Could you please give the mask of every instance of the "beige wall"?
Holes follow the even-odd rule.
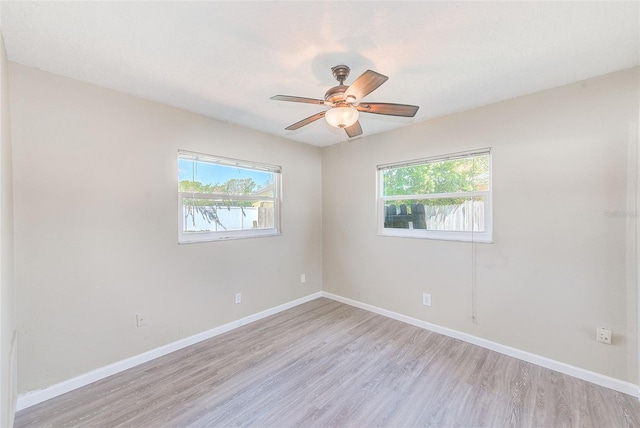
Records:
[[[11,143],[11,132],[9,108],[9,94],[7,66],[7,59],[3,40],[0,36],[0,151],[0,296],[0,426],[12,427],[14,414],[16,393],[15,351],[14,334],[16,329],[15,308],[13,214],[13,201]]]
[[[10,64],[15,199],[16,281],[18,285],[18,325],[20,332],[20,392],[35,390],[321,289],[631,382],[637,382],[637,330],[635,264],[629,265],[629,219],[605,216],[608,211],[628,211],[635,201],[629,198],[636,142],[628,130],[638,124],[638,69],[620,72],[320,150],[15,64]],[[494,244],[475,244],[376,236],[375,166],[379,164],[485,147],[493,148]],[[176,153],[181,149],[283,165],[283,236],[279,237],[177,246]],[[615,344],[608,346],[595,342],[596,326],[612,327]],[[471,276],[475,275],[477,324],[472,323]],[[135,312],[147,312],[150,326],[136,328]],[[433,294],[433,307],[420,304],[423,291]],[[11,178],[3,158],[3,187]],[[233,295],[242,291],[243,304],[233,305]],[[3,151],[12,147],[5,142],[5,117],[3,113]],[[299,284],[300,273],[306,273],[307,284]]]
[[[627,176],[629,151],[638,143],[630,140],[629,126],[638,128],[638,68],[581,82],[323,149],[323,290],[627,381],[637,382],[636,285],[628,271],[635,270],[635,259],[627,257],[628,218],[607,218],[607,211],[628,211]],[[492,147],[493,183],[494,244],[477,244],[376,236],[376,165],[485,147]],[[595,330],[599,325],[613,329],[614,343],[610,346],[595,342]],[[476,325],[472,321],[472,279],[476,279]],[[432,293],[433,307],[422,306],[422,292]]]
[[[14,154],[16,273],[18,304],[20,393],[41,388],[188,336],[321,290],[321,149],[296,143],[41,71],[10,63]],[[283,236],[186,245],[177,245],[177,153],[180,149],[279,165],[283,166]],[[150,325],[138,328],[135,324],[135,312],[146,312]],[[234,304],[234,293],[242,291],[242,304]],[[301,273],[306,273],[306,284],[300,284]]]

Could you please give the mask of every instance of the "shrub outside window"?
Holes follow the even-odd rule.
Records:
[[[378,231],[380,235],[465,241],[492,242],[491,178],[491,156],[488,148],[478,151],[454,154],[433,158],[422,159],[378,166]]]
[[[184,151],[178,151],[178,168],[179,226],[178,243],[187,243],[267,236],[280,234],[280,185],[281,167]]]

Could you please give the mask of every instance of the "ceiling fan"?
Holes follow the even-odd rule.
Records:
[[[362,134],[362,129],[358,121],[359,112],[406,117],[414,117],[420,106],[402,104],[361,102],[362,99],[384,83],[389,77],[368,69],[349,86],[343,84],[350,72],[350,68],[345,65],[339,65],[332,68],[333,75],[340,84],[331,88],[325,93],[324,100],[284,95],[277,95],[270,98],[275,100],[314,104],[329,106],[329,110],[317,113],[285,128],[287,130],[296,130],[317,120],[324,117],[331,126],[345,129],[348,136],[352,138]]]

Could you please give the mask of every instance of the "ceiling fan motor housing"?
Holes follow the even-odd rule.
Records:
[[[333,104],[344,100],[344,93],[349,87],[345,85],[339,85],[329,89],[325,94],[325,101],[329,102]]]

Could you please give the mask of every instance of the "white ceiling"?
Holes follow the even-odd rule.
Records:
[[[353,69],[347,85],[368,68],[391,77],[365,100],[413,104],[421,106],[414,119],[361,114],[361,123],[365,136],[460,111],[630,67],[640,65],[640,2],[209,2],[1,2],[3,36],[8,56],[12,61],[309,144],[325,146],[346,140],[346,134],[320,120],[297,131],[285,131],[284,127],[324,109],[320,106],[268,100],[274,94],[321,98],[327,89],[337,84],[329,68],[342,63]]]

